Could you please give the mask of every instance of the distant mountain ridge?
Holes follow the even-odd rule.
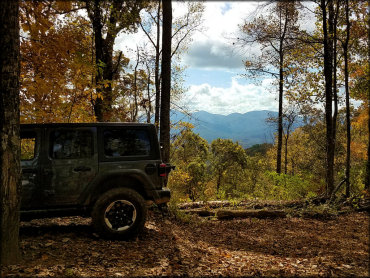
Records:
[[[266,119],[270,117],[277,117],[278,113],[273,111],[264,110],[260,111],[253,111],[242,114],[240,113],[234,113],[227,115],[212,114],[205,111],[193,112],[190,117],[185,114],[175,110],[171,111],[171,112],[171,122],[175,123],[181,120],[192,123],[194,126],[194,132],[198,134],[210,143],[217,138],[230,139],[237,141],[245,148],[249,147],[256,144],[269,143],[273,143],[274,139],[274,133],[276,130],[276,126],[266,122]]]

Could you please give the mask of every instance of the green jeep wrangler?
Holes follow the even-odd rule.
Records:
[[[22,201],[21,206],[21,219],[29,219],[47,217],[80,215],[81,216],[91,216],[94,229],[97,233],[106,238],[126,239],[135,236],[141,231],[145,224],[148,204],[153,203],[160,205],[167,203],[170,199],[170,191],[163,187],[164,178],[175,167],[161,162],[160,149],[155,128],[153,124],[123,123],[92,123],[62,124],[57,124],[21,124],[21,131]]]

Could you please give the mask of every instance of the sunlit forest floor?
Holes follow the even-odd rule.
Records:
[[[139,238],[129,241],[109,241],[98,238],[89,227],[90,220],[77,217],[47,219],[22,222],[20,231],[22,262],[2,269],[1,277],[22,276],[79,276],[84,277],[111,276],[115,277],[152,276],[269,276],[342,276],[367,277],[369,273],[369,215],[365,212],[354,212],[323,220],[292,217],[273,219],[261,219],[251,218],[220,221],[215,218],[201,218],[193,215],[187,222],[178,217],[164,216],[159,211],[151,210],[144,231]]]

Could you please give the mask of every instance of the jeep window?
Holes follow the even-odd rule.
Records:
[[[55,159],[72,159],[89,157],[93,155],[93,136],[91,132],[86,130],[57,130],[50,133],[50,156]]]
[[[30,160],[34,159],[36,151],[36,132],[21,132],[21,160]]]
[[[146,156],[151,154],[151,148],[149,136],[147,130],[135,129],[106,129],[103,134],[104,148],[104,153],[106,157],[114,157],[137,156]]]

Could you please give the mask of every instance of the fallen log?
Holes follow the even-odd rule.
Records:
[[[215,211],[212,211],[204,209],[192,209],[184,211],[185,213],[196,214],[199,216],[204,217],[215,216]]]
[[[217,208],[225,206],[231,206],[232,204],[232,202],[228,201],[209,201],[203,202],[205,201],[198,201],[200,202],[183,203],[178,205],[178,208],[181,209],[193,209],[206,207],[213,208]]]
[[[286,213],[284,211],[280,210],[218,210],[216,214],[217,218],[220,220],[224,220],[236,218],[257,218],[261,219],[272,218],[284,218],[286,217]]]
[[[283,202],[271,201],[247,200],[243,200],[238,202],[233,202],[225,200],[224,201],[218,200],[216,201],[202,201],[186,203],[181,203],[176,206],[181,210],[198,209],[204,208],[202,209],[214,209],[223,208],[240,207],[244,209],[263,209],[263,208],[271,210],[278,210],[284,208],[300,208],[306,206],[308,203],[308,201],[287,201]]]

